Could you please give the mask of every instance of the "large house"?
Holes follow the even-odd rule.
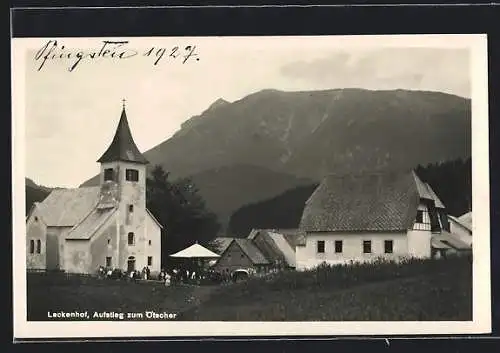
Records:
[[[100,185],[95,187],[84,187],[72,189],[54,189],[43,202],[35,203],[29,213],[27,220],[27,241],[26,245],[27,269],[53,270],[57,269],[73,273],[93,273],[100,266],[118,268],[127,271],[148,267],[152,271],[159,271],[161,258],[161,225],[146,208],[146,166],[148,162],[138,149],[132,137],[127,118],[124,106],[115,135],[109,147],[99,159],[100,167]]]
[[[450,233],[450,227],[445,207],[430,186],[419,179],[414,171],[408,172],[378,172],[344,175],[330,175],[325,178],[306,202],[299,228],[304,232],[296,246],[296,268],[300,270],[314,267],[322,263],[339,264],[353,261],[358,262],[371,261],[381,257],[392,259],[403,257],[428,258],[445,253],[449,250],[458,251],[471,250],[469,246]]]

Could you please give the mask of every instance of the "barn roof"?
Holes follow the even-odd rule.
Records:
[[[335,175],[326,176],[306,203],[300,224],[300,228],[305,231],[402,231],[410,228],[415,218],[418,205],[420,199],[434,200],[426,184],[422,182],[414,172],[369,172],[357,174]]]
[[[262,253],[255,245],[251,239],[243,238],[235,238],[233,241],[236,243],[249,258],[252,262],[254,264],[268,264],[270,263]]]
[[[279,233],[275,232],[268,232],[270,237],[283,256],[287,264],[292,267],[295,267],[296,263],[295,262],[295,248],[291,246],[289,242],[286,238],[284,234]]]
[[[458,218],[451,215],[448,215],[448,218],[452,221],[459,225],[470,232],[472,232],[472,224],[467,222],[467,221],[462,220],[459,216]]]
[[[130,130],[125,109],[125,106],[122,111],[115,135],[109,147],[99,159],[98,162],[102,163],[106,162],[121,161],[125,161],[134,163],[145,164],[149,163],[139,150],[134,141]]]
[[[471,230],[472,230],[472,212],[469,212],[459,217],[458,218],[459,221]]]
[[[432,247],[439,249],[448,249],[452,248],[458,250],[470,250],[472,246],[460,240],[458,236],[456,236],[451,233],[443,231],[440,235],[433,235],[431,241]]]
[[[63,189],[55,189],[38,205],[44,221],[49,226],[68,227],[72,227],[78,223],[96,207],[99,197],[100,187],[83,187],[85,188]]]
[[[218,237],[214,239],[214,242],[216,242],[219,248],[217,251],[220,254],[222,254],[227,248],[231,243],[234,238],[228,237]]]

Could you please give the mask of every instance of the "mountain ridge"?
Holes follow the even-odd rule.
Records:
[[[173,179],[196,176],[200,192],[207,197],[207,204],[220,203],[216,198],[227,188],[237,191],[237,186],[245,183],[240,178],[261,180],[252,186],[254,194],[258,194],[267,177],[275,180],[277,174],[293,176],[296,180],[290,181],[289,186],[302,179],[317,182],[328,172],[347,172],[365,170],[408,169],[418,165],[470,157],[471,151],[471,99],[441,92],[398,90],[370,90],[358,88],[309,91],[284,91],[272,89],[260,90],[230,103],[221,99],[216,100],[202,113],[187,120],[173,136],[144,153],[145,157],[154,165],[158,164],[171,173]],[[221,183],[207,191],[206,184],[211,184],[218,168],[226,171]],[[243,204],[257,201],[247,199],[253,192],[241,192],[241,200],[233,204]],[[242,166],[252,166],[257,168],[246,174],[237,171]],[[81,185],[95,185],[98,180],[95,176]],[[269,197],[276,193],[268,187]],[[229,176],[233,173],[239,177],[233,180]]]

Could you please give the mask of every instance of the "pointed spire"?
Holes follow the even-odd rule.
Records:
[[[106,162],[121,161],[125,161],[134,163],[145,164],[149,163],[139,150],[136,145],[132,137],[127,118],[125,107],[125,99],[122,100],[123,105],[121,115],[114,138],[105,153],[99,158],[98,162],[102,163]]]

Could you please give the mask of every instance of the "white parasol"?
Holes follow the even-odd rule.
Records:
[[[221,256],[217,254],[196,243],[183,250],[180,251],[174,254],[170,255],[170,257],[183,258],[217,258]]]

